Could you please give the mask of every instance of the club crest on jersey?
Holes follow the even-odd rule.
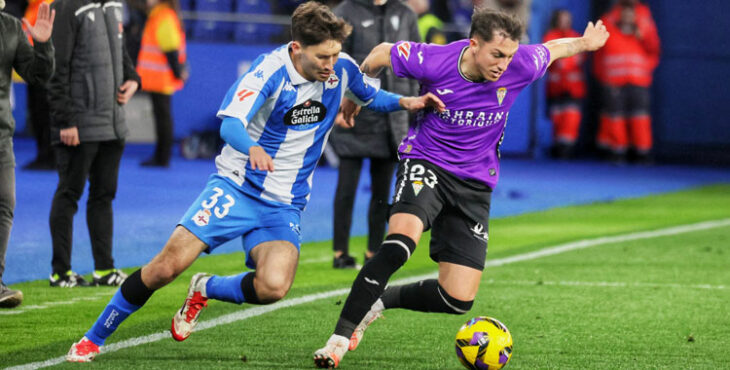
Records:
[[[314,125],[324,120],[327,113],[327,109],[321,102],[310,99],[302,103],[291,108],[284,116],[284,123],[291,128],[297,130],[305,130],[309,129]]]
[[[498,89],[496,95],[497,95],[498,103],[501,106],[505,97],[507,93],[507,89],[504,87],[502,87]]]
[[[211,211],[208,209],[200,209],[192,218],[192,219],[196,225],[201,227],[206,226],[209,224],[210,214],[211,216]]]
[[[331,74],[325,82],[325,89],[332,89],[338,86],[340,80],[339,79],[335,74]]]
[[[413,181],[412,184],[415,196],[418,196],[424,185],[422,181]]]
[[[407,62],[408,61],[410,54],[411,44],[408,42],[403,42],[397,48],[399,56],[405,58]]]

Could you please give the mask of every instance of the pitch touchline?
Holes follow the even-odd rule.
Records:
[[[28,305],[24,306],[20,309],[16,310],[6,310],[0,311],[0,315],[8,315],[21,314],[27,311],[32,310],[37,310],[49,308],[58,305],[67,305],[76,303],[82,301],[95,301],[103,297],[107,297],[114,294],[116,290],[108,290],[110,291],[100,292],[95,294],[89,297],[77,297],[67,301],[56,301],[46,302],[35,305]]]
[[[730,289],[730,286],[721,285],[699,284],[658,283],[622,282],[616,282],[598,281],[594,282],[584,281],[544,281],[514,280],[503,280],[489,279],[481,281],[484,283],[499,285],[512,285],[535,286],[545,285],[548,286],[574,286],[583,287],[581,286],[594,287],[623,288],[627,287],[650,288],[670,288],[691,289],[714,290],[721,290]]]
[[[721,220],[709,221],[673,227],[651,231],[639,232],[615,236],[589,239],[557,245],[532,252],[494,260],[488,261],[484,264],[488,267],[502,266],[513,263],[541,258],[575,250],[606,244],[668,236],[722,227],[730,226],[730,218]],[[349,288],[341,289],[284,300],[270,305],[256,307],[224,315],[212,320],[199,323],[195,329],[199,331],[265,314],[280,309],[307,303],[326,298],[346,294]],[[167,331],[130,339],[106,345],[101,348],[102,354],[161,340],[170,337],[170,333]],[[30,363],[9,368],[14,370],[27,369],[34,369],[56,365],[65,362],[65,355],[44,361]],[[437,277],[437,272],[398,280],[392,283],[397,284],[404,284],[430,278]]]

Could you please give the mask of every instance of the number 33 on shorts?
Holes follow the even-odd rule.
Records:
[[[202,201],[200,205],[204,208],[200,210],[192,217],[195,224],[199,226],[203,226],[208,225],[211,215],[213,215],[219,219],[224,218],[229,213],[230,209],[235,203],[235,199],[229,194],[224,194],[224,191],[218,187],[212,188],[213,193],[209,198]]]

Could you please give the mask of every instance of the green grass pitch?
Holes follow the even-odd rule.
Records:
[[[718,185],[669,194],[549,210],[491,221],[488,263],[578,241],[614,236],[619,241],[598,242],[591,247],[486,268],[475,305],[467,315],[424,314],[398,310],[389,311],[368,330],[360,347],[344,358],[339,368],[460,369],[453,347],[454,335],[461,324],[474,315],[494,316],[507,325],[514,338],[514,352],[507,369],[553,368],[558,369],[618,368],[730,368],[730,221],[730,185]],[[20,309],[0,311],[0,367],[42,362],[63,368],[209,368],[282,369],[313,368],[311,353],[322,346],[332,331],[346,295],[335,293],[320,299],[310,298],[315,294],[348,289],[357,272],[331,269],[330,242],[304,244],[296,280],[281,308],[240,320],[256,306],[211,302],[200,323],[211,327],[197,332],[181,344],[166,335],[172,316],[184,299],[190,276],[201,271],[232,275],[243,270],[243,253],[203,257],[175,282],[155,293],[145,307],[129,318],[107,342],[110,351],[99,355],[93,364],[67,364],[59,361],[71,344],[82,336],[115,292],[113,288],[50,289],[46,280],[14,285],[25,293],[26,299]],[[436,264],[429,260],[426,235],[411,259],[393,278],[400,279],[436,273]],[[657,230],[715,220],[727,220],[723,226],[623,241],[617,238],[639,232]],[[359,256],[365,248],[365,238],[354,238],[352,252]],[[285,307],[297,298],[306,298],[310,301]],[[225,324],[215,320],[227,317],[239,318]],[[146,337],[147,343],[135,345]]]

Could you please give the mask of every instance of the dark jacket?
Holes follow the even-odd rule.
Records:
[[[15,124],[10,106],[9,96],[11,84],[11,72],[13,67],[25,81],[32,84],[41,84],[46,82],[51,76],[53,72],[53,47],[50,42],[42,43],[35,42],[35,47],[31,46],[19,20],[5,13],[0,12],[0,166],[15,166],[12,143],[12,138],[15,128]]]
[[[354,58],[360,64],[374,47],[383,42],[394,42],[402,40],[420,41],[416,14],[409,7],[399,0],[389,0],[384,6],[374,6],[372,0],[345,0],[334,9],[335,14],[343,18],[353,26],[353,31],[343,45],[343,50]],[[343,157],[364,157],[381,158],[394,157],[398,145],[408,131],[408,112],[402,111],[386,114],[378,113],[364,108],[356,119],[356,126],[351,129],[344,129],[336,126],[333,131],[331,142],[337,154]],[[382,89],[408,96],[416,95],[418,91],[418,82],[395,77],[389,68],[379,75]]]
[[[140,81],[138,76],[124,46],[122,22],[122,3],[117,1],[57,0],[51,5],[56,12],[52,39],[56,50],[56,71],[48,86],[48,94],[52,120],[51,127],[52,143],[60,143],[59,130],[74,126],[78,127],[80,142],[106,141],[125,138],[128,130],[124,122],[124,112],[116,97],[119,87],[128,80]]]

